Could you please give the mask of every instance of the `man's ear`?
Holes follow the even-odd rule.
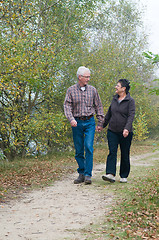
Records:
[[[81,75],[79,75],[78,78],[78,80],[81,80]]]

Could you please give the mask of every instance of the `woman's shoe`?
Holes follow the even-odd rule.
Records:
[[[127,183],[127,178],[120,178],[120,183]]]
[[[111,174],[107,174],[104,176],[102,176],[102,178],[104,181],[108,181],[113,183],[114,181],[115,183],[115,176],[114,176]]]

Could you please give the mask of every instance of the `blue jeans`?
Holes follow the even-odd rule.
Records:
[[[114,176],[116,175],[116,171],[117,155],[118,143],[120,146],[121,155],[120,164],[120,171],[119,173],[121,178],[127,178],[129,174],[130,170],[130,148],[133,135],[132,131],[125,139],[122,133],[118,133],[108,130],[107,134],[109,150],[109,154],[107,158],[106,167],[106,174],[113,174]]]
[[[83,174],[86,176],[92,176],[93,162],[93,148],[95,129],[95,122],[94,117],[93,117],[88,120],[80,120],[75,118],[77,122],[77,127],[72,127],[73,137],[75,149],[75,158],[78,164],[78,168],[77,170],[79,174]]]

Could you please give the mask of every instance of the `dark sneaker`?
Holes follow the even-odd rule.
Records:
[[[85,184],[91,184],[92,183],[91,178],[90,176],[85,176],[85,181],[84,179]]]
[[[115,176],[111,175],[113,174],[108,174],[104,176],[102,176],[102,179],[105,181],[113,182],[111,183],[115,182]]]
[[[78,184],[84,182],[85,178],[83,174],[79,174],[78,178],[74,180],[74,184]]]

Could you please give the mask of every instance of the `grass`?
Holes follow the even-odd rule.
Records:
[[[74,152],[60,152],[59,153],[55,152],[47,156],[39,157],[35,158],[17,159],[12,162],[0,161],[0,201],[4,202],[17,197],[23,192],[27,191],[34,188],[44,187],[50,184],[56,180],[60,179],[66,174],[71,173],[76,171],[77,166],[76,162],[74,158]],[[154,142],[152,141],[146,141],[139,144],[133,143],[131,150],[132,155],[136,154],[140,154],[145,152],[151,152],[152,150]],[[108,151],[106,142],[95,147],[94,154],[94,164],[98,163],[102,162],[102,163],[106,161],[106,156]]]
[[[57,152],[50,155],[42,157],[36,158],[27,158],[22,160],[18,159],[12,162],[0,162],[0,202],[5,202],[11,199],[16,198],[22,193],[32,189],[47,186],[56,180],[61,179],[66,173],[70,173],[74,172],[76,167],[76,163],[74,159],[74,154],[69,152],[70,153],[57,153]]]
[[[92,225],[82,230],[82,234],[84,235],[86,240],[94,240],[117,239],[121,240],[126,239],[136,239],[134,240],[143,239],[155,239],[155,240],[159,239],[159,201],[158,196],[159,192],[158,177],[159,177],[158,170],[158,163],[156,159],[158,159],[157,153],[152,157],[148,157],[141,159],[139,163],[145,163],[145,166],[140,165],[136,166],[136,164],[131,167],[131,178],[127,184],[122,184],[118,182],[113,184],[104,182],[102,183],[104,191],[108,193],[112,192],[114,201],[109,212],[105,214],[104,219],[100,223]],[[116,170],[119,171],[119,166]]]
[[[114,184],[106,184],[104,181],[99,183],[98,178],[94,184],[98,184],[103,188],[103,192],[113,193],[114,199],[109,213],[105,214],[104,219],[98,224],[94,224],[82,230],[82,234],[87,240],[104,239],[154,239],[158,239],[159,214],[158,209],[158,175],[157,177],[158,166],[154,158],[152,159],[148,157],[140,160],[141,164],[143,162],[151,164],[149,166],[145,164],[144,168],[142,165],[136,166],[135,165],[131,167],[131,180],[126,184],[121,184],[117,182]],[[66,174],[71,173],[76,171],[77,165],[74,159],[74,152],[67,152],[63,153],[53,153],[48,156],[36,158],[32,158],[21,160],[17,160],[13,162],[0,162],[0,202],[6,202],[19,196],[24,192],[32,189],[44,187],[49,185],[54,181],[63,178]],[[145,153],[152,152],[156,149],[156,141],[148,140],[141,143],[137,143],[133,142],[131,149],[131,155],[137,155]],[[108,151],[106,142],[95,147],[94,154],[94,164],[105,163]]]

